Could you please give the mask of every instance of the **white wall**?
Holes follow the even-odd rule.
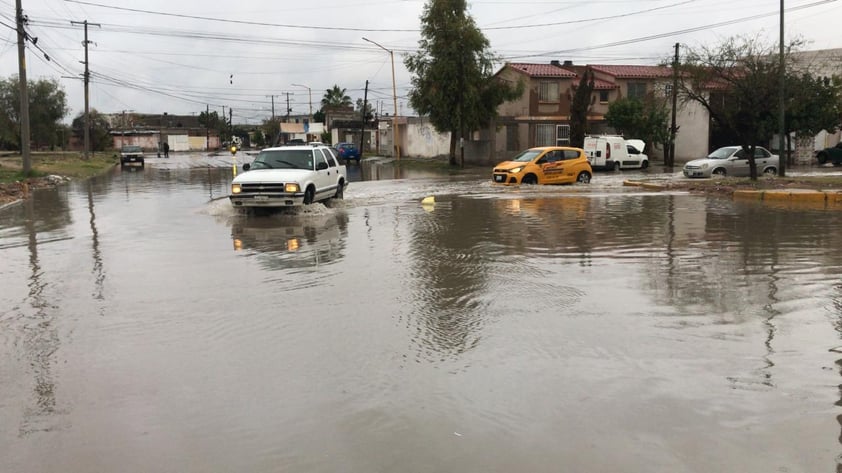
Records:
[[[189,139],[188,135],[167,135],[167,141],[171,151],[190,151],[190,146]]]
[[[405,134],[401,135],[406,140],[400,144],[403,154],[409,157],[419,157],[430,158],[449,154],[450,142],[450,133],[440,133],[436,131],[432,124],[425,120],[419,123],[413,120],[406,125]]]
[[[676,159],[676,163],[683,162],[707,156],[709,152],[708,148],[710,128],[709,115],[706,109],[696,102],[690,102],[683,104],[679,104],[676,119],[676,124],[679,128],[676,137],[675,155]]]

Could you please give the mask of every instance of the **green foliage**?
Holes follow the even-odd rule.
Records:
[[[438,131],[451,133],[450,162],[456,165],[455,152],[457,140],[466,133],[488,125],[497,116],[497,107],[505,101],[515,99],[523,93],[524,85],[520,83],[515,85],[496,80],[493,76],[493,69],[496,58],[489,50],[490,43],[467,12],[467,0],[428,0],[421,18],[422,28],[418,51],[405,57],[404,63],[412,75],[412,88],[409,93],[410,104],[421,115],[429,116],[431,122]]]
[[[258,128],[259,129],[254,130],[251,141],[252,145],[256,147],[263,147],[266,143],[266,139],[264,133],[262,129]]]
[[[206,112],[201,112],[198,118],[198,121],[200,125],[216,131],[221,141],[226,141],[231,139],[231,128],[225,116],[221,116],[215,111],[211,111],[210,113]]]
[[[606,122],[612,127],[627,138],[634,138],[643,140],[647,145],[666,144],[669,140],[669,120],[670,116],[664,102],[653,99],[640,100],[636,99],[622,98],[610,104],[609,109],[605,116]]]
[[[353,103],[351,98],[346,93],[346,88],[341,88],[337,85],[335,85],[331,88],[327,89],[321,101],[322,108],[345,108],[352,107]]]
[[[816,76],[808,71],[787,73],[785,89],[787,103],[785,118],[787,136],[791,131],[800,136],[814,136],[824,129],[833,134],[839,127],[842,120],[842,78],[838,77],[829,78]]]
[[[37,81],[27,81],[27,88],[29,101],[30,133],[30,138],[35,148],[47,147],[52,148],[63,143],[61,137],[62,126],[61,121],[67,113],[66,95],[60,84],[55,80],[42,79]],[[20,92],[18,75],[14,75],[5,80],[0,79],[0,148],[20,149]]]
[[[107,119],[95,109],[90,109],[89,113],[90,121],[90,149],[93,151],[102,151],[113,148],[113,139],[110,133],[110,128]],[[72,122],[71,127],[73,135],[78,139],[80,143],[84,143],[84,128],[85,122],[84,117],[84,113],[79,113]]]
[[[315,123],[324,123],[325,121],[325,115],[324,111],[320,109],[313,114],[313,119]]]
[[[365,121],[369,122],[374,119],[374,111],[372,103],[370,102],[365,104]],[[359,98],[356,102],[355,110],[358,114],[362,116],[363,104],[363,99]]]
[[[276,119],[268,119],[264,120],[261,126],[261,129],[265,137],[265,143],[270,146],[276,144],[276,139],[278,139],[280,130],[280,125],[281,121],[279,117],[274,118]]]
[[[587,114],[591,103],[591,96],[594,88],[593,73],[587,70],[582,75],[571,104],[570,121],[570,142],[573,147],[583,147],[585,137],[588,132]]]

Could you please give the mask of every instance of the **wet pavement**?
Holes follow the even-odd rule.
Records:
[[[345,201],[258,217],[236,214],[225,199],[232,171],[231,156],[173,155],[169,160],[149,158],[145,169],[116,169],[107,176],[35,193],[32,199],[0,211],[0,471],[19,472],[270,472],[614,471],[635,472],[834,472],[841,457],[842,256],[834,236],[842,224],[842,213],[622,186],[622,180],[661,172],[597,173],[591,185],[515,188],[493,186],[483,170],[444,175],[419,170],[401,172],[389,164],[352,166]],[[426,196],[435,196],[435,205],[420,205]]]

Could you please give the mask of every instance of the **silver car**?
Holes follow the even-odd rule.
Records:
[[[693,178],[706,178],[714,175],[721,176],[731,176],[744,177],[750,175],[749,161],[741,146],[728,146],[717,149],[705,158],[690,161],[685,164],[683,172],[686,177]],[[771,153],[763,147],[757,146],[755,150],[755,161],[757,166],[758,174],[776,175],[779,164],[779,157]]]

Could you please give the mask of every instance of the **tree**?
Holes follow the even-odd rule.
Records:
[[[670,116],[665,103],[651,97],[643,100],[626,98],[619,99],[609,105],[609,109],[605,116],[606,122],[613,128],[625,136],[641,139],[648,146],[658,144],[665,144],[669,142],[670,135],[669,130],[669,120]]]
[[[714,125],[726,132],[741,146],[748,157],[751,180],[757,180],[757,168],[754,156],[756,145],[769,140],[778,128],[778,113],[775,106],[779,100],[780,68],[774,46],[762,45],[758,39],[730,38],[718,46],[689,49],[684,60],[678,67],[678,92],[682,100],[696,102],[707,110]],[[791,43],[787,48],[787,56],[798,43]]]
[[[321,100],[322,108],[345,108],[352,107],[353,103],[351,98],[346,93],[346,88],[341,88],[337,85],[335,85],[331,88],[326,90],[325,94]]]
[[[110,133],[109,125],[107,119],[95,109],[90,109],[89,113],[90,119],[90,145],[92,151],[103,151],[113,147],[113,139]],[[84,113],[82,112],[76,116],[72,122],[71,127],[73,134],[80,142],[84,140],[84,125],[85,127]]]
[[[410,104],[421,115],[429,116],[431,122],[438,132],[451,132],[450,151],[449,155],[451,166],[456,164],[455,152],[457,143],[466,133],[489,125],[497,114],[497,107],[505,101],[515,99],[523,93],[524,86],[522,82],[515,85],[498,80],[492,75],[496,57],[489,51],[490,43],[467,12],[467,0],[431,0],[425,5],[421,20],[422,28],[418,51],[405,57],[404,63],[412,75],[412,87],[409,93]]]
[[[30,137],[36,148],[46,146],[53,148],[62,142],[61,135],[62,126],[61,121],[67,113],[66,95],[60,84],[54,80],[43,79],[36,81],[28,81],[29,110],[30,122]],[[19,117],[20,99],[19,78],[15,75],[6,80],[0,80],[0,147],[20,149],[20,128]]]
[[[372,103],[368,102],[365,105],[365,110],[364,121],[369,122],[374,119],[374,111]],[[363,116],[362,112],[363,106],[363,99],[357,99],[356,103],[355,110],[361,117]]]
[[[587,114],[589,110],[591,102],[591,96],[594,88],[593,73],[587,70],[582,75],[571,104],[570,119],[570,142],[572,146],[583,148],[585,136],[588,132]]]
[[[842,121],[842,78],[837,76],[831,78],[814,75],[808,71],[794,71],[787,74],[785,86],[786,99],[785,129],[787,141],[787,149],[790,149],[789,142],[791,133],[795,133],[797,137],[812,137],[824,130],[833,133],[839,128]]]

